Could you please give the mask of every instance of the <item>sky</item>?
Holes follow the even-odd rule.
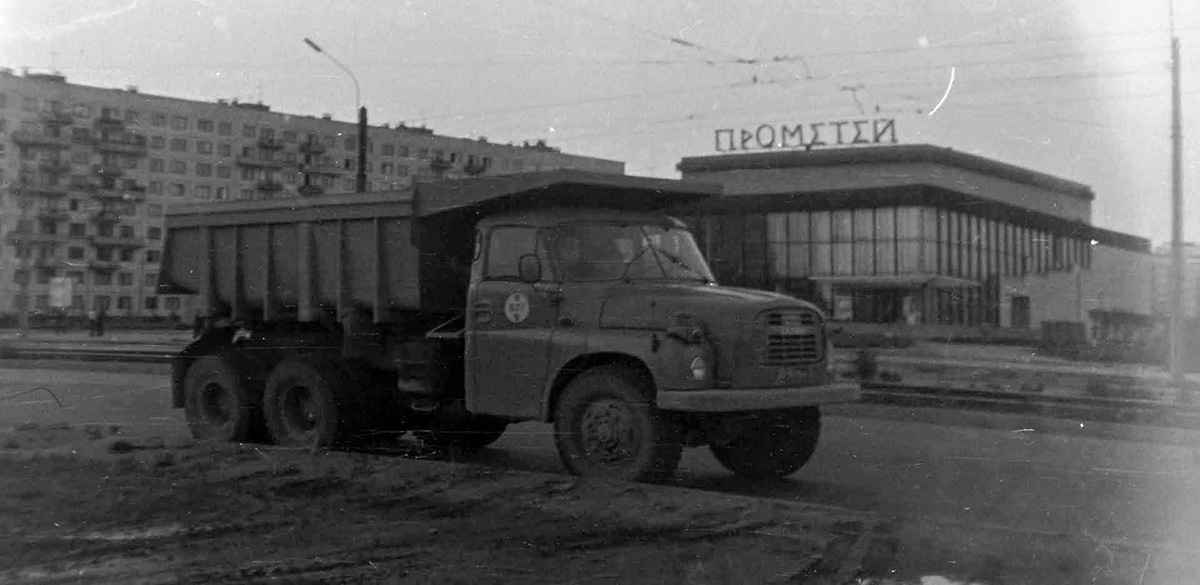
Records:
[[[1131,2],[1124,0],[655,0],[521,0],[367,0],[334,3],[293,0],[0,0],[0,66],[60,71],[73,83],[111,87],[136,86],[145,93],[211,101],[232,98],[269,104],[274,111],[354,119],[354,85],[347,74],[302,42],[308,36],[355,74],[372,123],[425,125],[440,134],[518,143],[542,139],[567,152],[620,160],[633,175],[675,177],[681,157],[716,154],[715,131],[855,119],[894,118],[897,142],[949,147],[1085,183],[1096,193],[1092,222],[1102,227],[1162,241],[1170,238],[1171,151],[1170,0]],[[1200,239],[1200,129],[1200,55],[1200,3],[1175,0],[1173,24],[1181,45],[1184,154],[1185,238]]]

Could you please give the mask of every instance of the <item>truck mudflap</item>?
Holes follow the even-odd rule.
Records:
[[[657,407],[663,410],[684,412],[715,413],[768,410],[803,407],[858,401],[861,397],[861,386],[854,382],[839,382],[816,386],[794,387],[750,388],[699,390],[660,390],[657,394]]]

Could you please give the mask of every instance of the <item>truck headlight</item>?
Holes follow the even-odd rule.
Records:
[[[695,357],[690,364],[690,370],[694,380],[699,381],[707,380],[709,375],[710,369],[706,360],[702,357]]]

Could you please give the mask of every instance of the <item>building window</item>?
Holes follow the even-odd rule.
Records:
[[[184,197],[186,194],[186,186],[181,183],[172,183],[170,186],[169,195],[175,197]]]
[[[138,125],[140,118],[139,111],[130,109],[125,111],[125,123],[133,125]]]
[[[217,148],[217,152],[218,156],[226,157],[231,156],[232,148],[230,144],[226,143],[220,143]]]
[[[93,299],[93,309],[97,311],[106,311],[110,309],[111,303],[110,304],[111,298],[107,295],[96,295]],[[109,275],[109,284],[111,284],[111,275]]]
[[[148,193],[156,195],[161,195],[163,191],[162,190],[163,184],[159,181],[150,181],[148,184]]]
[[[151,125],[157,127],[162,127],[166,126],[167,122],[167,116],[163,113],[154,112],[151,116]]]
[[[395,152],[395,145],[391,143],[385,143],[382,147],[382,152],[381,150],[383,156],[394,156]]]
[[[160,173],[164,171],[165,166],[165,162],[163,159],[153,158],[155,159],[150,159],[149,168],[151,172],[156,172]]]
[[[218,135],[225,136],[233,136],[232,122],[219,122],[217,126],[217,131]]]
[[[70,211],[75,212],[81,210],[81,200],[72,198],[69,201],[68,207]]]
[[[187,140],[183,138],[174,138],[170,140],[170,150],[176,152],[187,152]]]
[[[204,177],[208,177],[213,175],[213,165],[209,163],[196,163],[195,167],[195,171],[196,175]]]
[[[165,148],[166,142],[165,138],[162,136],[152,136],[149,140],[149,144],[150,148],[160,150]]]
[[[163,205],[158,203],[151,203],[146,206],[147,214],[152,217],[159,217],[163,215]]]
[[[219,178],[226,178],[226,179],[231,177],[231,167],[227,165],[218,165],[216,168],[216,176]]]
[[[158,309],[159,301],[158,297],[154,296],[149,296],[144,299],[144,309],[146,310],[153,311]],[[155,285],[147,284],[147,286],[153,286]]]
[[[243,130],[243,137],[248,138],[255,138],[257,135],[257,127],[253,125],[244,125]]]
[[[85,249],[81,247],[68,247],[68,259],[73,260],[80,260],[84,259],[85,255]]]
[[[153,264],[160,262],[161,256],[161,250],[147,250],[145,254],[145,263]]]
[[[112,286],[112,273],[106,273],[102,272],[96,274],[95,279],[95,284],[98,286]]]
[[[216,189],[214,198],[221,201],[229,199],[229,192],[227,187],[221,187],[217,187]]]
[[[215,126],[214,121],[210,120],[201,119],[197,121],[197,130],[201,132],[210,133],[214,132]]]
[[[86,235],[86,225],[81,223],[73,223],[69,225],[69,235],[72,237],[82,237]]]
[[[169,169],[172,174],[185,174],[187,171],[187,166],[185,161],[170,161]]]
[[[196,149],[199,154],[213,154],[213,145],[211,141],[200,140],[196,142]]]
[[[178,311],[180,308],[180,299],[177,297],[166,297],[166,309],[169,311]]]
[[[239,194],[239,198],[243,200],[250,200],[254,198],[254,189],[248,188],[241,188]]]
[[[22,99],[22,110],[32,112],[37,111],[38,102],[37,98],[33,97],[26,97]]]
[[[357,137],[353,135],[344,138],[344,149],[348,151],[356,150],[357,144]]]
[[[400,157],[409,157],[409,146],[400,145],[397,150],[397,155]]]
[[[132,285],[133,277],[131,273],[126,272],[118,273],[118,286],[128,286]]]
[[[117,306],[118,310],[128,310],[132,308],[132,298],[128,296],[119,296],[118,299]]]
[[[132,249],[126,248],[122,248],[119,252],[119,260],[122,262],[132,262],[134,254]]]
[[[90,154],[85,151],[73,151],[71,155],[71,162],[75,164],[87,164],[90,160]]]
[[[212,198],[212,187],[208,185],[197,185],[195,191],[195,198],[207,200]]]
[[[171,128],[175,130],[184,131],[188,129],[188,119],[183,116],[173,116],[171,120]]]
[[[49,295],[41,294],[35,296],[35,308],[37,309],[44,310],[49,308]]]

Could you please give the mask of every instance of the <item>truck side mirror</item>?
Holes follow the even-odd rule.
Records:
[[[519,278],[522,283],[531,284],[541,281],[542,267],[539,258],[534,254],[524,254],[519,259],[519,267],[518,265]]]

